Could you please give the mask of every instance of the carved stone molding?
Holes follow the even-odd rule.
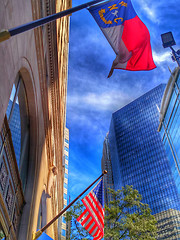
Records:
[[[5,217],[4,220],[8,226],[9,230],[9,234],[13,236],[12,239],[16,239],[15,235],[16,235],[18,228],[19,221],[20,217],[20,213],[24,204],[24,198],[22,188],[20,182],[21,182],[17,165],[14,150],[12,141],[11,136],[11,134],[5,134],[7,133],[9,128],[6,116],[5,117],[3,127],[1,132],[1,136],[0,136],[2,144],[1,144],[0,167],[0,203],[1,205],[2,213]]]

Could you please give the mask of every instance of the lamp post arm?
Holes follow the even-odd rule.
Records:
[[[172,50],[172,54],[174,59],[177,63],[180,68],[180,56],[178,56],[178,54],[171,45],[170,49]]]

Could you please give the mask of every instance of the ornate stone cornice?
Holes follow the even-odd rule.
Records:
[[[69,29],[69,17],[67,16],[55,21],[57,22],[52,22],[34,30],[37,54],[37,58],[41,93],[41,97],[43,113],[45,138],[47,158],[49,167],[53,165],[57,166],[58,170],[57,181],[53,191],[53,197],[55,192],[59,197],[55,199],[51,199],[53,207],[52,208],[53,212],[52,215],[55,216],[59,210],[63,208],[63,175],[62,162],[64,142],[64,133],[66,110],[67,75],[68,55]],[[40,1],[32,0],[33,19],[37,19],[50,14],[64,10],[71,7],[71,0],[64,0],[58,1],[46,0],[47,1],[38,0]],[[54,235],[57,240],[57,230],[54,224]],[[55,201],[57,202],[55,207]]]

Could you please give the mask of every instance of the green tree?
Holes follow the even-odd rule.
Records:
[[[128,239],[135,240],[155,240],[157,232],[156,221],[155,216],[151,215],[151,211],[148,205],[141,202],[142,196],[131,186],[126,186],[121,189],[116,191],[112,189],[109,189],[109,193],[112,200],[110,201],[108,206],[105,206],[105,233],[104,238],[110,240]]]
[[[1,229],[0,231],[0,239],[5,239],[5,235],[3,231]]]
[[[92,238],[88,232],[84,229],[80,223],[75,220],[81,215],[85,208],[81,201],[77,201],[70,209],[70,210],[67,211],[66,216],[66,222],[71,221],[71,227],[70,238],[67,240],[87,240],[92,239]]]

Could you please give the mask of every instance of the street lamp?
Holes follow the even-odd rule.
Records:
[[[173,36],[172,32],[166,32],[168,33],[161,34],[161,37],[164,49],[165,48],[170,47],[172,51],[172,60],[177,62],[177,63],[180,68],[180,50],[176,51],[174,50],[172,46],[175,45],[176,45],[176,43],[173,37]]]

